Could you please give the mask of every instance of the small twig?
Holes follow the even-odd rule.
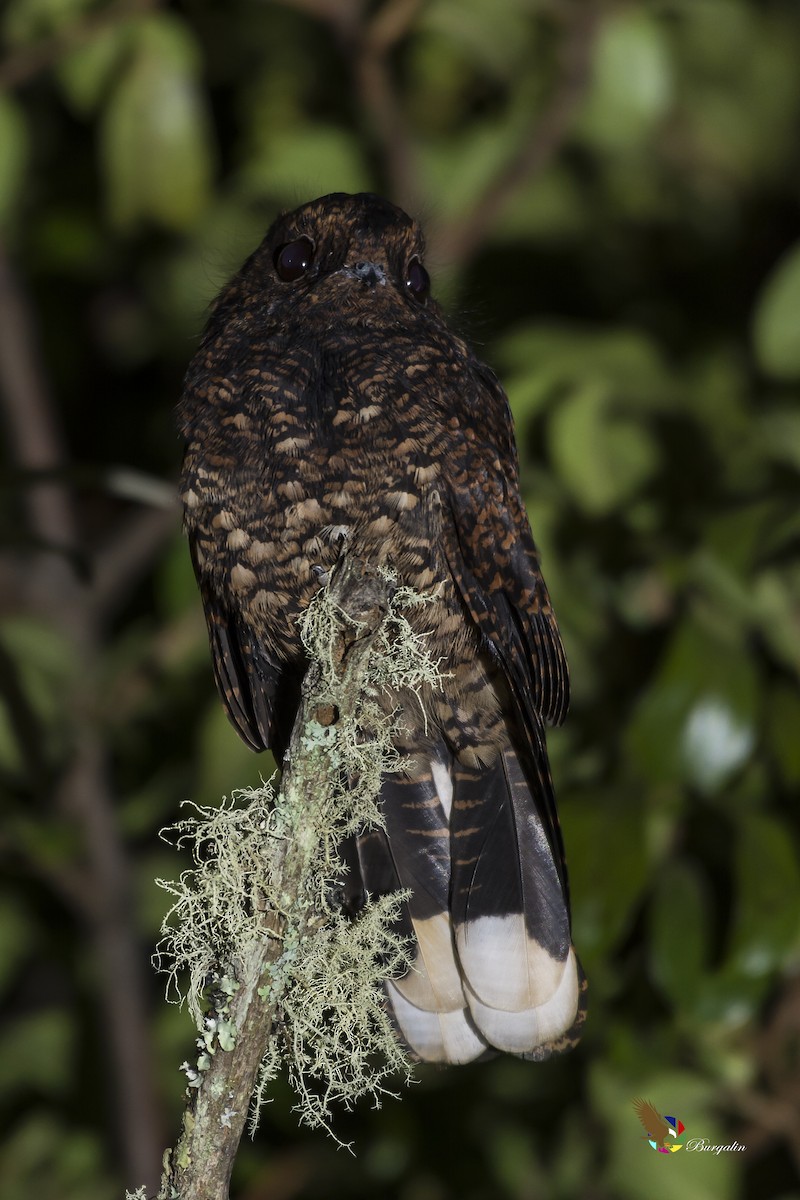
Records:
[[[68,24],[56,33],[30,46],[24,46],[7,56],[0,64],[0,91],[9,90],[24,85],[60,61],[64,55],[75,49],[106,28],[128,17],[157,6],[162,0],[119,0],[106,8],[92,12],[80,19]]]
[[[516,192],[539,175],[559,151],[569,132],[572,120],[584,97],[590,77],[591,57],[600,21],[600,0],[573,0],[565,7],[564,18],[567,26],[561,56],[561,68],[558,82],[549,104],[541,115],[529,140],[523,142],[514,158],[494,177],[465,218],[451,228],[434,231],[430,239],[437,260],[453,264],[463,264],[476,253]]]
[[[277,0],[284,6],[309,15],[340,29],[355,30],[361,13],[365,6],[365,0]]]
[[[425,0],[388,0],[376,13],[367,31],[368,39],[376,53],[386,54],[407,34],[413,21]]]
[[[20,470],[38,472],[57,471],[64,461],[63,437],[54,416],[54,405],[42,370],[30,311],[4,245],[0,241],[0,387],[13,459]],[[75,545],[77,535],[74,517],[63,486],[56,480],[26,490],[30,531],[43,542],[67,548]]]
[[[10,835],[6,830],[0,836],[0,860],[5,868],[6,863],[19,863],[26,874],[55,895],[62,904],[82,919],[87,919],[94,907],[95,901],[91,888],[91,880],[77,867],[59,862],[53,862],[40,856],[27,853],[25,845],[21,845],[16,829]]]
[[[758,1048],[755,1057],[759,1070],[759,1085],[732,1090],[731,1104],[748,1123],[736,1134],[752,1155],[764,1154],[774,1141],[783,1140],[800,1172],[800,1127],[796,1118],[800,1107],[800,1079],[796,1067],[798,1042],[800,1038],[800,979],[786,980],[783,991],[773,1008],[767,1025],[758,1038]]]
[[[153,1047],[146,1016],[147,1001],[141,951],[132,924],[130,874],[127,854],[117,825],[104,748],[94,723],[88,720],[79,728],[77,747],[59,789],[58,800],[64,811],[72,814],[79,821],[89,869],[88,904],[84,914],[91,935],[100,983],[100,996],[115,1079],[115,1119],[125,1155],[125,1168],[137,1178],[151,1181],[157,1176],[161,1143],[161,1115],[155,1088]]]
[[[367,25],[351,37],[349,26],[341,29],[350,45],[357,94],[378,145],[390,194],[396,202],[414,211],[418,201],[416,182],[417,176],[413,141],[400,98],[393,79],[389,57],[394,48],[408,32],[424,0],[388,0]]]
[[[179,528],[177,492],[174,505],[168,508],[147,508],[136,512],[116,529],[106,546],[95,558],[92,580],[91,601],[98,621],[104,623],[113,616],[140,578],[150,569],[160,550]]]

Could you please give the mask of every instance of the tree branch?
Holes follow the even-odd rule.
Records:
[[[413,211],[418,205],[417,175],[413,141],[398,93],[393,80],[389,58],[392,50],[407,33],[422,4],[422,0],[388,0],[356,37],[353,48],[354,72],[357,93],[378,144],[391,196],[400,205]]]
[[[263,792],[250,797],[250,806],[230,820],[247,823],[225,833],[225,817],[215,812],[211,826],[200,825],[190,836],[220,856],[210,875],[206,860],[196,873],[195,892],[181,894],[181,885],[167,885],[180,899],[173,911],[183,928],[170,936],[178,954],[177,968],[188,964],[199,979],[208,972],[209,959],[196,957],[194,935],[185,918],[199,923],[205,940],[199,944],[204,955],[207,951],[209,906],[225,911],[227,928],[211,948],[216,961],[213,1007],[203,1021],[203,1053],[197,1072],[190,1070],[190,1096],[176,1148],[170,1153],[160,1195],[182,1200],[226,1200],[233,1163],[254,1093],[260,1095],[259,1074],[265,1060],[275,1064],[277,1039],[289,1048],[289,1073],[295,1075],[305,1119],[323,1125],[327,1118],[327,1099],[383,1090],[378,1085],[387,1070],[406,1065],[381,1003],[380,981],[407,961],[400,941],[388,928],[396,902],[377,901],[352,922],[328,905],[324,884],[342,871],[334,847],[349,828],[378,820],[376,798],[391,734],[384,719],[380,730],[366,698],[393,654],[394,588],[385,575],[360,559],[344,555],[332,576],[330,586],[308,611],[316,634],[278,799],[262,811]],[[300,1017],[291,1002],[292,978],[300,981],[300,1008],[307,1008],[318,993],[321,1015],[310,1017],[316,1054],[329,1022],[334,1057],[315,1075],[324,1094],[322,1101],[311,1095],[303,1081]],[[337,937],[351,942],[351,1000],[336,1018],[337,997],[348,972],[335,965],[316,977],[308,964],[328,958],[331,942],[319,939]],[[243,879],[250,877],[250,868],[241,871],[241,847],[251,847],[251,915],[237,938],[238,948],[226,963],[225,939],[236,924]],[[371,763],[371,770],[357,775],[347,766],[349,754]],[[236,880],[231,904],[220,889],[228,875]],[[389,1067],[366,1066],[377,1053],[389,1057]],[[254,833],[268,827],[271,832],[265,847]],[[239,866],[233,871],[225,856],[234,855]],[[182,965],[180,947],[191,946]],[[428,671],[422,650],[418,669]]]
[[[388,0],[367,20],[365,0],[281,0],[285,5],[326,22],[332,29],[343,47],[345,57],[351,65],[355,91],[380,155],[381,163],[392,199],[412,211],[417,207],[418,193],[413,140],[392,75],[389,57],[395,46],[406,36],[424,0]]]
[[[79,727],[77,746],[59,788],[58,803],[79,822],[86,856],[90,905],[85,905],[82,914],[90,934],[99,980],[99,1001],[104,1017],[114,1083],[109,1080],[109,1093],[115,1096],[115,1121],[124,1152],[126,1171],[139,1171],[138,1178],[156,1179],[160,1160],[161,1122],[154,1080],[153,1048],[147,1017],[146,987],[138,938],[133,928],[130,877],[128,856],[117,825],[104,748],[93,721],[86,721]]]
[[[55,419],[53,401],[41,366],[31,313],[4,245],[0,241],[0,387],[12,455],[21,471],[49,473],[58,471],[65,459],[63,437]],[[30,531],[44,543],[74,551],[77,536],[76,524],[67,492],[60,482],[46,479],[25,491]]]
[[[800,1172],[800,1129],[796,1118],[800,1105],[800,1079],[796,1067],[795,1049],[800,1041],[800,980],[789,978],[771,1010],[768,1022],[757,1040],[754,1059],[759,1069],[757,1082],[745,1087],[733,1089],[730,1096],[732,1105],[746,1124],[738,1130],[736,1135],[753,1155],[765,1154],[776,1141],[783,1141],[797,1168]]]
[[[127,598],[131,590],[139,580],[152,566],[165,543],[178,532],[180,520],[177,492],[170,507],[143,508],[121,523],[105,546],[96,557],[92,577],[92,602],[98,623],[104,624]]]
[[[80,531],[70,490],[63,477],[66,451],[58,424],[55,405],[41,367],[33,316],[7,254],[0,244],[0,392],[14,460],[20,471],[42,472],[46,478],[26,492],[29,533],[48,550],[26,558],[24,569],[17,572],[26,592],[26,609],[36,612],[73,643],[80,667],[63,710],[70,715],[74,752],[60,779],[49,790],[53,805],[78,825],[85,854],[84,882],[79,891],[62,878],[87,929],[98,971],[98,1004],[103,1015],[110,1048],[108,1091],[113,1098],[127,1171],[149,1181],[158,1178],[161,1145],[145,998],[145,980],[131,911],[127,856],[114,816],[113,790],[97,721],[103,705],[97,693],[102,639],[90,589],[76,575],[71,564],[81,555]]]
[[[566,27],[560,58],[561,62],[558,82],[549,103],[541,115],[529,140],[523,142],[514,158],[493,178],[464,219],[450,228],[434,230],[430,240],[437,260],[453,264],[463,264],[477,252],[502,215],[504,209],[516,192],[536,178],[554,158],[568,135],[572,121],[584,97],[590,78],[592,52],[600,23],[601,9],[600,0],[571,0],[564,6],[563,17]]]

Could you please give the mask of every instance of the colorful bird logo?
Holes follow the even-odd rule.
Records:
[[[651,1147],[661,1153],[666,1154],[672,1153],[681,1149],[685,1138],[685,1126],[677,1117],[666,1115],[662,1116],[652,1104],[639,1097],[632,1102],[645,1131],[647,1139]]]

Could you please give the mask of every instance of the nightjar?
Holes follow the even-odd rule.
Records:
[[[268,747],[282,760],[296,712],[305,663],[296,623],[340,553],[342,541],[365,560],[390,567],[400,581],[431,599],[418,610],[432,657],[442,661],[442,689],[427,696],[424,717],[409,703],[399,770],[384,777],[380,799],[386,827],[356,836],[343,849],[349,900],[409,888],[402,922],[415,944],[413,969],[384,988],[400,1036],[420,1060],[465,1063],[493,1049],[538,1059],[575,1044],[584,1016],[585,984],[571,940],[566,868],[545,744],[544,725],[563,721],[569,697],[566,659],[519,490],[517,458],[508,401],[494,374],[448,326],[430,294],[421,230],[402,210],[373,194],[331,194],[280,217],[217,300],[186,380],[178,418],[186,443],[182,482],[186,528],[208,625],[215,676],[227,712],[241,736],[255,751]]]

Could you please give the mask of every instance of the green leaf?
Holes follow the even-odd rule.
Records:
[[[7,227],[20,202],[28,158],[28,132],[21,107],[10,97],[0,92],[0,230]]]
[[[708,792],[717,790],[730,775],[746,762],[754,747],[755,735],[751,719],[740,718],[727,695],[709,693],[698,698],[687,715],[681,734],[681,755],[690,780],[702,790]]]
[[[3,1200],[29,1200],[33,1194],[39,1200],[106,1200],[119,1193],[118,1181],[114,1184],[107,1176],[99,1136],[61,1121],[41,1108],[19,1114],[3,1141]]]
[[[768,451],[778,461],[786,463],[800,472],[800,412],[795,408],[776,408],[762,416],[761,426]],[[800,339],[800,329],[797,335]]]
[[[35,42],[74,24],[92,7],[93,0],[10,0],[3,18],[2,31],[10,45],[23,45]]]
[[[780,683],[774,686],[769,699],[766,726],[766,735],[767,741],[777,761],[778,767],[786,782],[796,786],[800,785],[800,712],[800,697],[796,687]]]
[[[753,334],[755,353],[760,366],[767,373],[778,379],[789,380],[800,378],[800,334],[798,330],[798,313],[800,309],[800,243],[797,243],[783,256],[767,279],[757,300],[753,320]]]
[[[672,105],[674,90],[672,61],[664,29],[654,18],[643,12],[626,10],[606,18],[602,25],[595,52],[592,82],[580,128],[588,139],[603,148],[624,148],[637,145],[650,135]]]
[[[548,428],[550,448],[557,471],[579,505],[588,513],[597,516],[610,512],[634,495],[654,472],[658,464],[658,453],[649,432],[640,424],[615,412],[610,391],[603,384],[587,382],[559,405],[551,416]]]
[[[373,181],[359,144],[352,132],[332,125],[319,123],[287,129],[276,129],[257,157],[249,161],[240,174],[239,186],[249,199],[265,196],[295,206],[299,199],[334,191],[358,192],[371,189]]]
[[[688,64],[704,67],[713,76],[740,76],[742,67],[753,54],[754,43],[760,32],[762,37],[768,32],[763,28],[758,30],[758,20],[747,0],[681,0],[677,8],[680,13],[682,48]]]
[[[700,875],[685,859],[666,862],[659,873],[650,906],[650,973],[655,982],[679,1010],[690,1010],[698,992],[706,965],[709,946],[708,898]]]
[[[118,21],[109,26],[98,29],[89,40],[79,45],[65,56],[58,65],[57,75],[65,96],[76,112],[83,116],[90,114],[97,108],[119,67],[120,61],[135,31],[136,23],[131,21]]]
[[[437,196],[438,217],[442,223],[467,213],[478,197],[497,175],[503,165],[523,139],[524,131],[513,113],[505,115],[503,119],[475,123],[464,134],[452,134],[420,146],[419,157],[421,172],[427,194]]]
[[[11,983],[14,973],[18,967],[33,950],[37,948],[37,939],[31,922],[19,904],[10,897],[4,896],[0,901],[0,994]]]
[[[782,570],[776,568],[763,571],[756,579],[753,596],[755,612],[761,634],[777,657],[796,674],[800,674],[800,641],[798,625],[798,613],[800,609],[800,565],[795,563]]]
[[[568,851],[572,892],[574,938],[588,972],[606,968],[610,951],[629,927],[648,878],[649,865],[645,842],[643,807],[638,802],[626,804],[618,798],[594,796],[591,802],[572,802],[562,805],[562,819]],[[609,870],[609,845],[613,845],[614,871]]]
[[[737,186],[751,187],[765,176],[770,180],[781,176],[795,142],[798,87],[794,27],[788,20],[770,19],[763,7],[741,0],[690,0],[682,3],[677,48],[682,69],[681,92],[683,133],[691,142],[696,162],[702,162],[704,171],[725,181],[733,194]]]
[[[210,195],[213,154],[211,132],[203,94],[198,83],[198,57],[194,38],[182,20],[162,13],[140,22],[133,59],[117,84],[103,113],[101,131],[101,154],[111,221],[125,229],[146,218],[174,230],[191,227],[206,207]]]
[[[719,970],[704,976],[695,1003],[692,1018],[704,1027],[714,1030],[718,1038],[720,1031],[738,1029],[752,1021],[764,999],[770,980],[765,976],[753,976],[742,971],[736,963],[727,963]],[[710,1048],[715,1049],[721,1044],[717,1040]]]
[[[74,1042],[74,1028],[67,1010],[48,1009],[28,1016],[20,1017],[6,1027],[4,1036],[0,1042],[0,1096],[6,1096],[21,1089],[32,1089],[50,1095],[60,1094],[70,1082]]]
[[[42,216],[32,232],[34,254],[39,261],[46,262],[53,273],[93,280],[97,278],[98,264],[106,262],[109,251],[109,241],[107,231],[88,210],[82,210],[77,207],[58,206],[52,208]]]
[[[535,28],[531,20],[528,6],[516,0],[434,0],[424,6],[418,29],[418,34],[431,33],[439,36],[447,49],[456,45],[473,65],[502,79],[513,78],[515,70],[530,52],[532,32]]]
[[[517,326],[498,343],[494,356],[501,366],[515,418],[522,421],[550,405],[562,400],[564,392],[585,384],[605,385],[614,395],[614,411],[635,414],[662,408],[671,395],[669,378],[657,349],[649,339],[637,331],[621,329],[600,333],[596,331],[538,323],[531,325]]]
[[[573,175],[560,161],[556,161],[539,175],[515,191],[504,208],[502,221],[497,222],[491,234],[493,242],[502,243],[541,241],[552,246],[558,238],[566,244],[591,226],[592,214]]]
[[[755,742],[755,725],[759,696],[758,681],[753,661],[691,620],[682,622],[665,656],[661,668],[643,696],[628,727],[626,738],[628,752],[647,777],[657,782],[688,782],[711,794],[720,791],[728,779],[748,758]]]
[[[38,722],[37,736],[43,757],[62,749],[71,716],[65,709],[63,700],[76,667],[74,649],[66,639],[51,626],[35,619],[20,616],[8,618],[0,623],[0,639],[16,674],[15,684],[24,697],[33,719]],[[13,771],[24,769],[21,749],[17,744],[11,714],[0,698],[0,765]]]
[[[716,583],[721,594],[728,594],[734,609],[741,612],[750,611],[752,604],[747,594],[752,576],[753,567],[763,553],[765,533],[773,529],[778,523],[783,507],[780,501],[765,499],[729,508],[707,520],[704,528],[703,547],[694,559],[699,568],[699,577],[706,573],[706,581],[713,593]]]
[[[789,956],[800,954],[800,871],[797,848],[788,828],[772,817],[753,813],[743,813],[738,822],[735,856],[737,884],[734,926],[731,941],[730,962],[744,974],[758,978],[782,967]]]

